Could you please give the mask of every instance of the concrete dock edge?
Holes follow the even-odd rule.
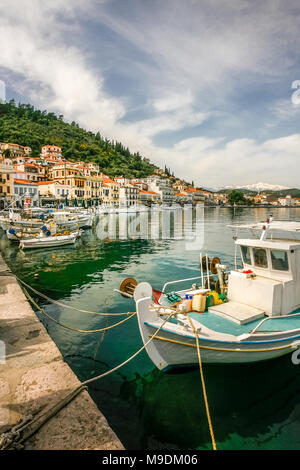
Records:
[[[0,254],[0,344],[5,352],[5,362],[0,354],[0,434],[6,431],[18,422],[23,417],[39,411],[44,412],[64,397],[67,393],[80,384],[79,380],[63,359],[62,355],[31,307],[17,281],[13,276],[5,275],[10,271]],[[86,390],[84,390],[26,441],[24,445],[24,450],[124,450],[123,446]]]

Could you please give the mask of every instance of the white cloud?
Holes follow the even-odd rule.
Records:
[[[22,92],[40,106],[59,111],[69,120],[76,120],[91,130],[101,129],[109,134],[115,122],[125,114],[125,110],[121,102],[105,93],[103,86],[103,79],[99,72],[95,73],[86,62],[80,50],[74,47],[65,45],[63,32],[70,29],[68,22],[83,9],[88,8],[89,2],[85,2],[84,7],[81,1],[56,0],[52,3],[33,0],[27,2],[24,16],[22,10],[18,9],[20,2],[12,0],[1,4],[0,36],[1,66],[19,75],[20,82],[13,85],[15,88],[22,87]],[[35,83],[40,85],[38,89],[40,95],[36,96]],[[73,35],[76,29],[73,24]]]
[[[193,96],[190,90],[184,90],[180,93],[174,92],[165,92],[164,96],[158,97],[152,100],[149,104],[153,107],[155,111],[163,112],[168,111],[172,111],[184,107],[191,105],[193,102]]]

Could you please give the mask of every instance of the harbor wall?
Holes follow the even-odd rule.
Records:
[[[80,384],[79,380],[63,359],[62,355],[31,307],[17,281],[10,273],[9,269],[0,254],[0,412],[0,435],[8,430],[26,416],[40,412],[45,412],[59,401],[70,391]],[[54,416],[24,443],[24,450],[123,450],[123,446],[86,390],[83,390],[67,405]]]

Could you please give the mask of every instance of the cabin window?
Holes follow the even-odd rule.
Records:
[[[256,267],[267,268],[268,266],[267,258],[267,254],[265,249],[257,248],[253,248],[254,263]]]
[[[271,250],[271,255],[272,267],[274,270],[287,271],[289,270],[288,260],[288,256],[286,251],[278,250]]]
[[[243,261],[245,264],[249,264],[250,266],[252,264],[251,259],[251,257],[249,247],[245,246],[241,246],[242,255]]]

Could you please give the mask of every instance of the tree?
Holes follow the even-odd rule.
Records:
[[[228,195],[228,201],[230,205],[234,205],[234,204],[238,205],[243,204],[241,205],[246,204],[246,201],[242,192],[237,190],[232,190]]]
[[[10,149],[5,149],[3,152],[3,156],[6,158],[10,158],[11,154],[11,153]]]

